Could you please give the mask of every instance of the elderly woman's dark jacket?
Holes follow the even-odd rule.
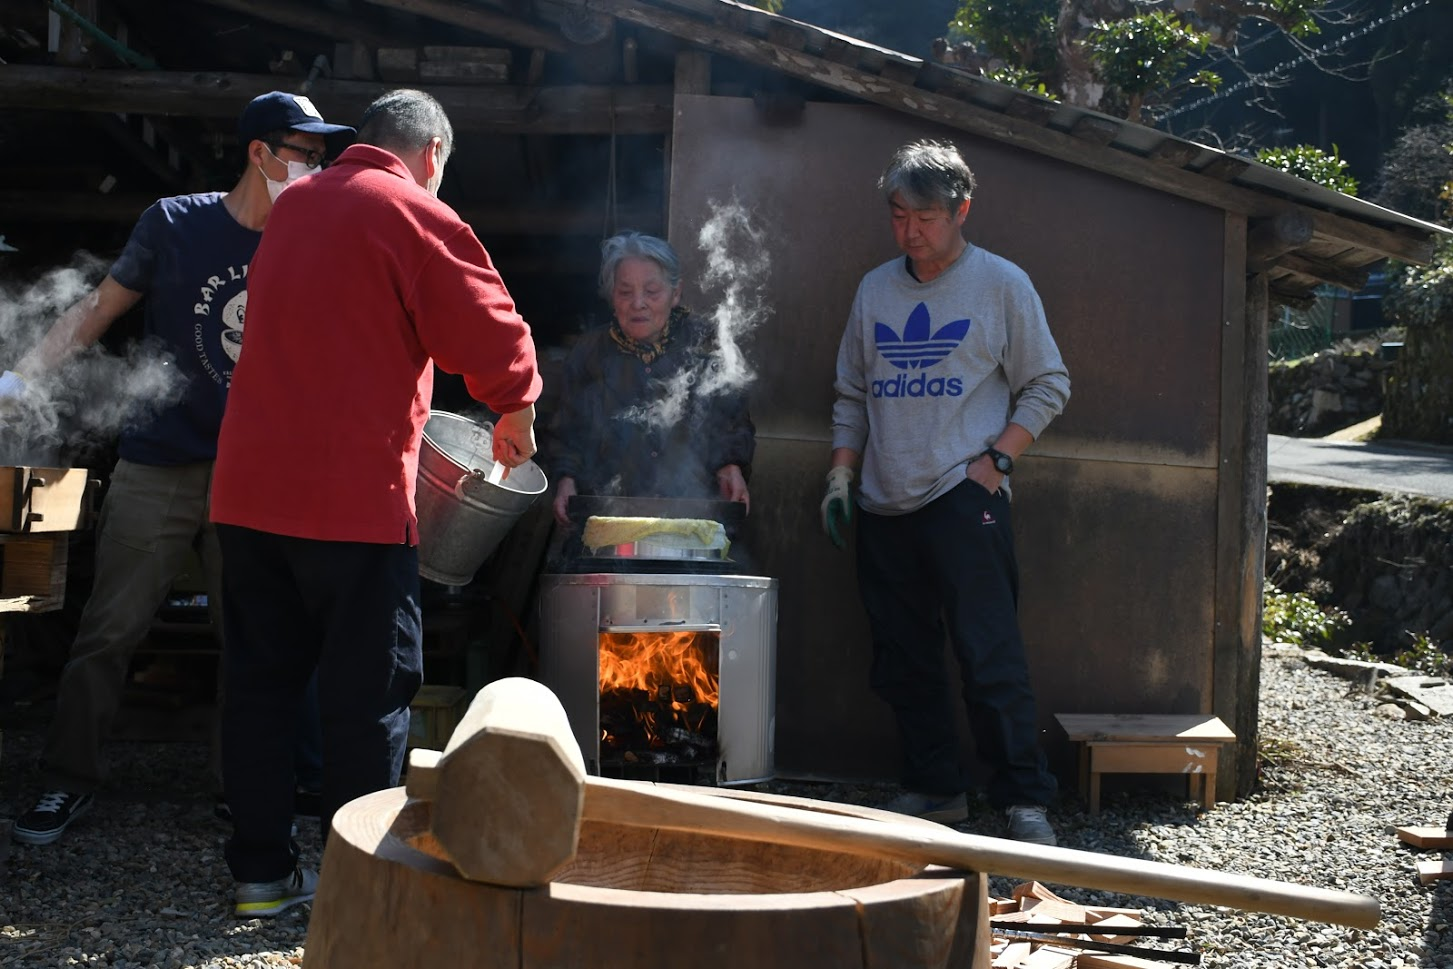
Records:
[[[723,466],[736,463],[748,477],[755,446],[755,430],[748,411],[746,394],[739,386],[702,393],[721,361],[710,326],[690,314],[673,319],[667,350],[649,363],[621,349],[611,338],[608,326],[583,334],[566,361],[547,459],[553,478],[573,477],[580,494],[691,498],[719,498],[716,471]]]

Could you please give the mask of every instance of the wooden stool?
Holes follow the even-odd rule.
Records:
[[[1135,715],[1057,714],[1056,718],[1065,730],[1070,741],[1083,744],[1080,754],[1081,789],[1086,792],[1090,814],[1099,812],[1100,778],[1102,773],[1177,773],[1189,775],[1190,795],[1199,797],[1207,809],[1215,803],[1215,781],[1220,745],[1236,741],[1234,733],[1217,717],[1203,714],[1175,715]]]

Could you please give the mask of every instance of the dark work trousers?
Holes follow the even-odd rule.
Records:
[[[315,668],[322,725],[323,770],[320,820],[326,833],[334,812],[350,799],[398,785],[406,749],[410,704],[422,681],[422,636],[417,549],[409,546],[311,540],[272,534],[234,526],[217,525],[223,560],[225,696],[222,723],[223,782],[235,827],[224,854],[234,878],[242,882],[276,881],[292,872],[298,850],[289,837],[296,779],[294,757],[299,708]]]
[[[1058,787],[1037,741],[1036,708],[1017,617],[1018,578],[1011,529],[1009,501],[1001,493],[990,494],[974,481],[968,480],[913,513],[897,516],[862,513],[857,545],[858,583],[873,635],[872,688],[895,712],[902,746],[905,788],[931,794],[953,794],[966,789],[953,701],[944,662],[945,625],[960,669],[963,695],[978,754],[992,770],[987,792],[991,804],[999,808],[1020,804],[1049,805]]]

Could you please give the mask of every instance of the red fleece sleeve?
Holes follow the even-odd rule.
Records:
[[[509,292],[473,231],[466,224],[438,242],[418,276],[408,304],[421,344],[441,369],[463,376],[470,395],[501,414],[522,409],[537,400],[542,387],[530,328],[518,312]]]

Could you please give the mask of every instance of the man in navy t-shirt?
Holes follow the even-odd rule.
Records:
[[[239,119],[239,136],[248,167],[231,190],[160,199],[143,213],[125,248],[99,286],[61,316],[35,349],[0,377],[0,398],[25,394],[28,383],[44,384],[57,364],[79,349],[93,345],[121,315],[144,299],[145,335],[164,348],[177,372],[180,392],[150,418],[124,430],[98,528],[94,588],[81,616],[78,633],[59,683],[56,709],[43,756],[45,794],[13,825],[14,840],[31,844],[51,844],[89,807],[105,773],[100,748],[120,704],[131,655],[148,631],[157,608],[195,549],[206,573],[215,629],[221,563],[207,509],[213,463],[229,382],[243,342],[248,268],[277,195],[290,183],[319,169],[332,137],[350,136],[352,128],[327,124],[308,98],[274,91],[251,101]]]

